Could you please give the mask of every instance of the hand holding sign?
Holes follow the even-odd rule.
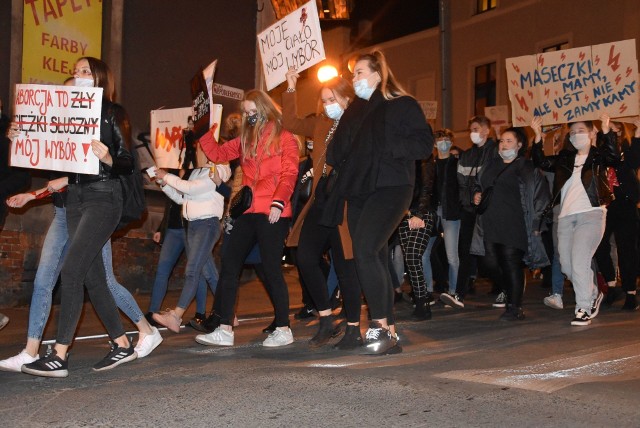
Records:
[[[91,142],[92,151],[100,161],[110,166],[113,164],[113,160],[110,154],[107,146],[98,140],[92,139]]]
[[[535,135],[535,143],[542,141],[543,137],[544,137],[542,131],[542,118],[538,116],[534,116],[534,117],[531,122],[530,126],[533,131]]]
[[[604,113],[600,116],[602,131],[605,135],[606,134],[610,131],[610,118],[608,114]]]
[[[290,67],[286,74],[286,78],[289,90],[290,89],[295,89],[296,87],[297,81],[299,77],[299,73],[297,71],[294,67]]]

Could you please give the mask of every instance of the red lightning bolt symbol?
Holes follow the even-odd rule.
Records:
[[[555,110],[552,114],[554,118],[554,120],[557,120],[558,118],[558,114]]]
[[[631,74],[632,70],[631,67],[628,67],[626,73],[626,77],[627,77]]]
[[[618,85],[621,79],[621,75],[619,75],[615,78],[616,84],[617,85]]]
[[[585,53],[584,52],[580,52],[579,56],[580,60],[584,60],[585,56]]]
[[[589,96],[587,95],[585,95],[585,102],[588,102],[589,98]]]
[[[520,71],[519,66],[515,65],[517,64],[512,63],[512,67],[514,68],[516,72],[519,72]]]
[[[623,104],[620,108],[620,113],[623,113],[627,108],[626,104]]]
[[[545,95],[548,99],[550,91],[547,87],[545,90]]]
[[[512,80],[511,83],[515,86],[516,86],[517,88],[518,84],[517,80]]]
[[[542,66],[544,63],[544,58],[541,54],[538,58],[538,63]]]
[[[614,53],[615,45],[612,45],[610,49],[609,58],[607,65],[611,66],[612,70],[615,71],[619,68],[619,61],[620,53],[614,56]]]
[[[527,92],[531,99],[533,99],[533,92],[529,90]]]
[[[529,108],[524,97],[522,97],[517,94],[516,93],[515,97],[519,104],[521,108],[528,112],[529,110]]]
[[[564,61],[566,57],[566,54],[564,53],[562,53],[561,56],[562,61]]]
[[[600,59],[598,55],[596,55],[595,60],[595,64],[598,65],[600,61]]]
[[[518,116],[517,119],[520,123],[524,123],[525,121],[525,120],[522,116]]]

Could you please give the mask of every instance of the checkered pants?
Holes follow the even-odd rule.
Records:
[[[422,217],[425,223],[425,228],[413,229],[409,229],[408,221],[409,217],[406,217],[401,223],[399,227],[399,235],[411,286],[414,293],[414,297],[417,299],[426,297],[427,293],[426,281],[424,275],[422,257],[430,239],[435,230],[435,220],[436,216],[430,212]]]

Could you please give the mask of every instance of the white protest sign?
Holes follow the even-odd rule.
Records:
[[[491,120],[492,126],[506,126],[509,120],[508,111],[508,105],[501,105],[497,106],[484,107],[485,116]]]
[[[215,123],[217,126],[214,132],[214,138],[219,142],[219,136],[220,132],[223,107],[221,104],[211,104],[210,117],[210,122],[212,127]],[[208,161],[206,156],[199,143],[197,145],[197,167],[203,167]]]
[[[422,109],[424,113],[427,120],[435,120],[437,117],[437,109],[438,105],[437,101],[418,101],[418,103]]]
[[[534,116],[541,116],[544,125],[570,122],[578,120],[597,120],[604,112],[613,118],[638,115],[638,65],[636,54],[635,39],[622,41],[508,59],[506,61],[509,96],[512,106],[512,121],[515,126],[528,125]]]
[[[184,144],[183,131],[187,128],[188,122],[188,118],[192,113],[192,107],[186,107],[184,108],[155,110],[151,111],[151,131],[150,133],[151,145],[155,160],[155,165],[160,168],[180,168],[180,164],[181,154],[184,149]]]
[[[322,39],[317,7],[315,0],[311,0],[262,32],[257,36],[257,40],[262,62],[267,87],[269,91],[286,80],[286,73],[289,68],[293,67],[300,71],[304,70],[320,62],[325,59],[325,52]]]
[[[97,174],[99,170],[99,161],[90,148],[92,139],[100,140],[101,109],[103,89],[65,86],[17,84],[14,108],[15,115],[13,121],[19,125],[20,135],[13,140],[11,148],[11,166],[90,174]]]

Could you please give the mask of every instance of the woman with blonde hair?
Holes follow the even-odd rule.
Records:
[[[433,135],[422,111],[415,99],[407,95],[395,78],[381,52],[375,51],[358,57],[354,69],[353,85],[356,96],[367,102],[358,108],[344,128],[339,126],[327,154],[327,162],[338,171],[336,180],[324,211],[322,222],[328,225],[336,225],[342,223],[345,202],[347,205],[347,218],[352,239],[354,255],[358,277],[368,304],[372,321],[365,338],[366,353],[379,354],[401,352],[393,326],[393,288],[388,267],[388,240],[409,209],[414,187],[416,170],[415,161],[429,158],[433,148]]]
[[[200,139],[201,146],[209,159],[217,164],[239,158],[242,171],[242,185],[251,188],[252,199],[249,207],[233,221],[233,229],[228,246],[222,257],[220,280],[221,287],[220,324],[212,333],[197,336],[195,341],[207,345],[233,346],[234,336],[232,325],[239,278],[245,259],[257,242],[259,248],[266,278],[270,286],[275,313],[275,329],[262,344],[267,347],[285,346],[293,342],[293,336],[289,326],[289,298],[281,267],[281,260],[285,239],[289,229],[289,220],[292,216],[291,199],[298,173],[299,151],[298,142],[294,135],[283,129],[280,109],[265,92],[253,90],[247,92],[241,104],[243,118],[239,136],[219,146],[213,135],[214,128]]]

